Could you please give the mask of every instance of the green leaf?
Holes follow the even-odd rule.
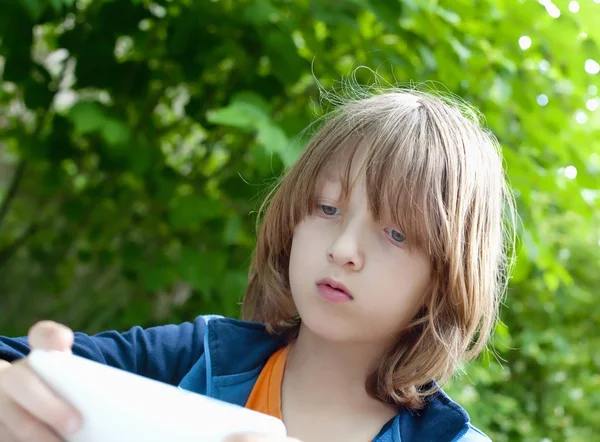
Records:
[[[106,117],[105,117],[102,106],[94,102],[84,101],[80,101],[71,108],[68,114],[68,116],[74,124],[76,133],[82,135],[101,130],[105,124]]]
[[[220,109],[209,111],[207,114],[207,120],[214,124],[229,126],[241,129],[252,129],[256,126],[256,122],[265,118],[265,116],[260,108],[253,104],[242,102],[234,102],[228,106]]]
[[[49,2],[53,8],[56,13],[60,13],[62,9],[64,3],[65,3],[69,0],[49,0]]]
[[[197,290],[206,291],[215,287],[220,283],[226,264],[226,254],[215,252],[203,252],[190,247],[185,247],[182,252],[180,257],[179,264],[181,275],[189,284]]]
[[[267,120],[262,122],[258,126],[258,141],[265,146],[268,152],[277,153],[281,153],[288,145],[288,140],[283,130],[271,121]]]
[[[458,40],[452,37],[449,41],[456,54],[457,54],[461,62],[466,62],[471,56],[471,51]]]
[[[229,302],[233,304],[242,300],[248,283],[248,276],[247,272],[239,271],[228,271],[223,277],[219,284],[220,287]]]
[[[154,292],[164,289],[173,282],[173,273],[163,265],[158,265],[152,268],[146,267],[140,274],[141,281],[145,289],[149,291]]]
[[[422,60],[428,70],[437,70],[438,64],[434,53],[429,46],[422,45],[421,43],[418,47],[419,54]]]
[[[390,30],[396,30],[398,27],[400,18],[402,14],[402,5],[400,1],[396,0],[368,0],[367,2],[376,15],[386,26]]]
[[[102,135],[108,144],[115,145],[121,145],[126,143],[129,141],[130,135],[129,129],[123,122],[113,119],[104,119],[102,129]]]
[[[201,222],[221,217],[223,214],[224,209],[221,202],[217,200],[213,200],[206,197],[195,195],[189,195],[187,196],[177,197],[171,202],[169,213],[169,220],[172,226],[176,229],[196,229],[200,226]]]
[[[243,234],[241,221],[239,217],[234,215],[227,218],[226,225],[223,234],[223,238],[226,244],[237,244],[241,235]]]
[[[258,142],[265,147],[266,152],[273,154],[277,154],[286,167],[290,167],[297,159],[302,149],[298,145],[294,146],[288,138],[283,130],[272,121],[268,120],[260,123],[258,130]]]
[[[34,22],[37,22],[41,15],[43,11],[43,7],[42,0],[18,0],[23,5]]]
[[[244,16],[248,21],[257,25],[263,25],[268,23],[279,18],[280,13],[279,9],[275,8],[272,3],[268,0],[254,0],[254,2],[247,7],[244,11]]]
[[[269,103],[265,99],[265,98],[253,91],[243,90],[233,95],[232,99],[232,103],[243,103],[253,106],[251,107],[258,109],[265,117],[271,113],[271,109]]]
[[[270,30],[264,39],[265,49],[267,56],[269,57],[274,75],[284,84],[293,84],[300,79],[301,73],[307,69],[308,63],[298,55],[298,49],[290,35],[278,30]]]
[[[435,10],[436,14],[443,18],[446,21],[450,24],[454,26],[458,26],[460,24],[461,20],[460,15],[454,11],[439,6],[435,8]]]
[[[248,91],[241,91],[233,96],[229,105],[220,109],[210,110],[207,114],[208,121],[214,124],[224,125],[234,127],[241,129],[252,129],[256,127],[259,122],[268,118],[270,110],[267,102],[259,95],[254,92]]]

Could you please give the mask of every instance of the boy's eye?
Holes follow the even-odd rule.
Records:
[[[395,242],[400,243],[404,243],[406,240],[406,236],[397,230],[388,228],[386,230],[391,239]]]
[[[325,215],[328,216],[333,216],[337,215],[339,211],[336,207],[328,205],[321,204],[317,204],[318,209]]]

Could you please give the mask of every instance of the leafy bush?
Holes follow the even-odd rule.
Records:
[[[600,310],[593,294],[600,285],[600,224],[598,191],[600,184],[598,69],[600,33],[600,5],[597,1],[561,2],[480,1],[354,0],[345,2],[264,0],[95,0],[0,0],[0,133],[0,321],[2,334],[23,334],[35,319],[52,318],[87,332],[184,320],[209,312],[237,316],[254,240],[255,211],[269,184],[296,158],[306,138],[297,136],[319,110],[317,79],[327,88],[362,64],[371,67],[389,82],[436,81],[480,108],[502,143],[509,175],[516,192],[521,217],[519,257],[495,342],[501,365],[488,351],[448,388],[469,411],[475,423],[499,441],[590,441],[600,430],[600,341],[597,331]],[[357,70],[357,81],[373,81],[368,70]]]

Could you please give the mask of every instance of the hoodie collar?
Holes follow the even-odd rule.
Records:
[[[207,331],[205,335],[205,346],[207,395],[232,403],[244,406],[259,373],[270,356],[278,349],[287,344],[283,337],[270,335],[262,324],[254,323],[213,316],[207,324]],[[451,441],[463,430],[470,420],[465,410],[448,396],[439,386],[439,392],[429,397],[426,407],[421,410],[404,410],[384,426],[379,434],[374,440],[379,442],[424,441]]]

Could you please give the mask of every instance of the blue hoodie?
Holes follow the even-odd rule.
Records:
[[[188,322],[178,325],[169,325],[143,329],[137,326],[124,333],[110,331],[91,336],[75,332],[74,354],[194,392],[239,405],[244,406],[260,372],[271,355],[285,344],[282,337],[269,335],[262,324],[245,322],[216,316],[198,316],[193,323]],[[439,389],[439,393],[430,398],[425,408],[418,411],[403,410],[386,424],[372,442],[481,442],[491,440],[470,423],[468,413]],[[0,358],[11,362],[30,353],[26,338],[8,338],[0,336]]]

